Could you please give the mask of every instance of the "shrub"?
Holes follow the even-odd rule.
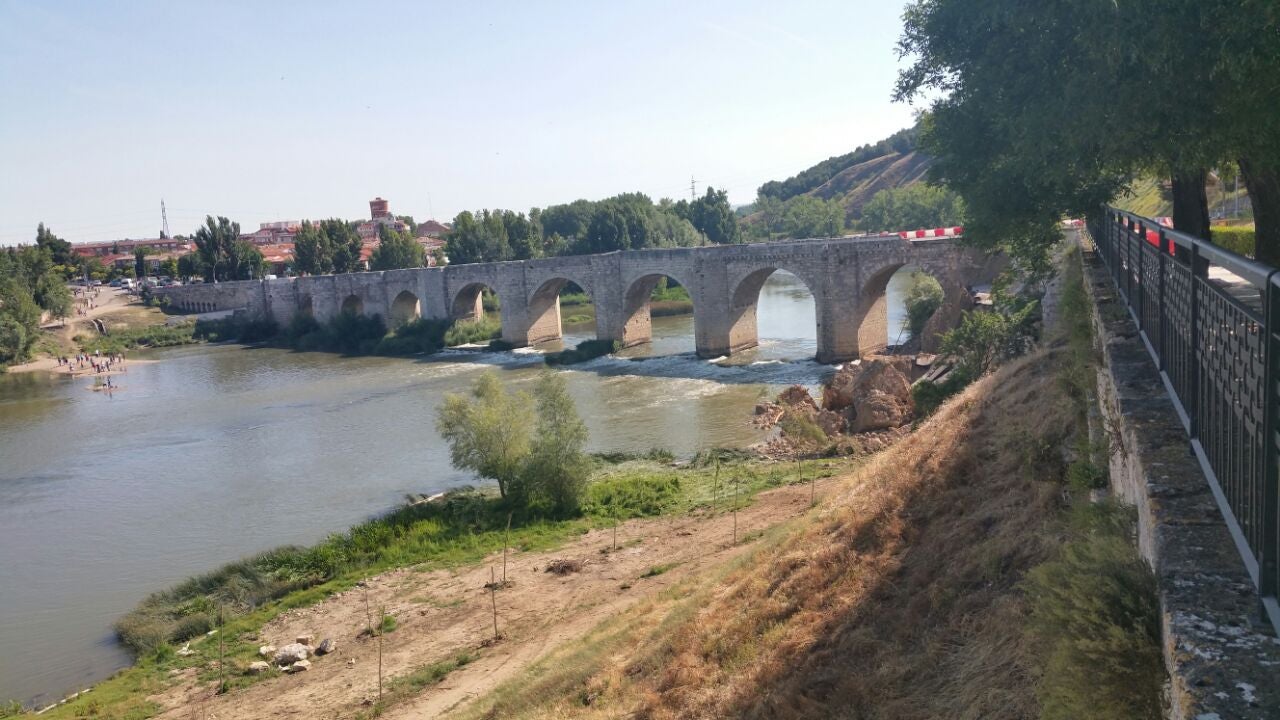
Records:
[[[941,383],[927,381],[923,380],[914,384],[911,389],[917,416],[921,418],[928,417],[948,398],[964,389],[973,380],[965,368],[956,368],[949,373]]]
[[[451,321],[422,318],[418,318],[400,326],[391,334],[381,339],[375,348],[375,353],[381,355],[405,355],[436,352],[445,346],[445,338],[451,327]]]
[[[491,318],[484,318],[478,320],[454,323],[443,336],[444,346],[453,346],[465,344],[484,343],[500,337],[501,333],[501,326],[499,321]]]
[[[828,440],[828,436],[816,423],[813,419],[805,415],[788,411],[783,415],[778,424],[785,436],[791,439],[818,445],[825,444]]]
[[[939,282],[931,276],[919,271],[914,271],[911,275],[911,283],[904,297],[906,315],[903,319],[903,326],[913,337],[917,337],[922,333],[927,322],[942,304],[944,299],[944,292]]]
[[[1254,257],[1256,245],[1255,228],[1251,226],[1223,226],[1212,228],[1211,235],[1213,244],[1218,245],[1242,256]]]
[[[1039,302],[1035,300],[1015,298],[999,304],[994,311],[967,311],[956,328],[944,334],[940,349],[943,354],[954,356],[971,380],[977,378],[1001,362],[1025,353],[1036,338],[1035,324],[1038,319]]]
[[[682,489],[680,478],[669,475],[641,475],[605,479],[590,484],[587,488],[583,508],[589,514],[620,518],[646,517],[659,515],[681,497]]]
[[[179,642],[201,636],[212,630],[215,626],[214,619],[211,615],[203,613],[186,616],[177,622],[170,635],[171,639]]]

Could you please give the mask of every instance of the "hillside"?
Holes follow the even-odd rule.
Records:
[[[861,218],[863,207],[881,190],[906,187],[924,180],[931,161],[930,157],[917,150],[916,143],[918,128],[912,126],[876,143],[862,146],[852,152],[826,159],[784,180],[766,182],[758,190],[758,198],[785,202],[797,197],[807,196],[837,203],[844,211],[845,221],[851,225]],[[761,213],[750,212],[742,219],[749,224],[762,221]]]

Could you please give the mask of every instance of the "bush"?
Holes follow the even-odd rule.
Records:
[[[455,323],[443,336],[444,346],[453,346],[465,344],[485,343],[501,337],[501,325],[498,320],[485,318],[477,320]]]
[[[903,319],[903,328],[907,330],[912,337],[918,337],[931,317],[941,306],[944,300],[944,292],[939,282],[931,276],[919,271],[914,271],[911,275],[911,283],[904,297],[906,315]]]
[[[940,383],[921,381],[914,384],[911,389],[917,416],[921,418],[928,417],[948,398],[958,393],[972,382],[972,378],[967,370],[963,368],[956,368]]]
[[[809,443],[815,445],[822,445],[828,442],[828,436],[810,417],[797,413],[788,411],[784,413],[778,424],[783,434],[790,439]]]
[[[940,349],[942,354],[955,357],[969,380],[976,379],[999,363],[1026,353],[1036,338],[1036,323],[1039,318],[1039,303],[1035,300],[1016,298],[1000,303],[994,311],[973,310],[965,313],[957,327],[943,335]]]
[[[103,353],[117,353],[141,347],[151,348],[168,347],[197,343],[204,338],[197,334],[197,324],[185,322],[177,325],[156,325],[138,328],[114,330],[105,335],[80,340],[80,345],[85,352],[101,351]]]
[[[445,338],[451,327],[451,321],[420,318],[400,325],[392,334],[381,339],[375,348],[375,353],[379,355],[408,355],[420,353],[430,353],[438,351],[445,346]]]
[[[1218,245],[1242,256],[1254,257],[1256,246],[1255,228],[1251,226],[1223,226],[1212,228],[1211,235],[1213,244]]]
[[[640,517],[657,516],[681,498],[682,488],[679,478],[671,475],[642,475],[605,479],[588,485],[583,506],[588,514],[613,517],[622,519]]]
[[[1081,506],[1074,514],[1075,536],[1064,545],[1060,557],[1030,570],[1025,583],[1030,605],[1029,631],[1040,651],[1044,665],[1037,692],[1042,705],[1042,719],[1063,720],[1086,717],[1101,720],[1161,719],[1160,695],[1165,678],[1160,642],[1160,613],[1155,577],[1128,540],[1132,523],[1129,511],[1111,504]]]
[[[278,327],[273,320],[251,320],[241,316],[210,320],[202,319],[195,322],[193,330],[193,337],[198,340],[205,340],[210,342],[229,341],[249,344],[268,340],[278,335]]]
[[[574,349],[547,354],[544,361],[549,365],[569,365],[583,362],[616,352],[622,348],[620,341],[593,339],[581,342]]]

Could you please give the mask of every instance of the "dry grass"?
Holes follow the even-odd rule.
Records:
[[[920,429],[849,477],[840,493],[789,530],[765,539],[752,555],[715,576],[701,578],[681,596],[647,604],[613,621],[579,646],[580,659],[563,656],[536,683],[528,679],[507,690],[526,699],[519,706],[503,704],[501,690],[480,716],[697,718],[712,717],[781,718],[801,717],[894,718],[1024,718],[1037,716],[1037,661],[1025,632],[1027,609],[1019,584],[1029,569],[1051,557],[1062,542],[1057,526],[1063,465],[1056,449],[1066,446],[1075,411],[1057,376],[1065,351],[1062,343],[1011,364],[950,400]],[[1028,445],[1053,452],[1016,451]]]

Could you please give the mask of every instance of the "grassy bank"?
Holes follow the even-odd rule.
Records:
[[[207,680],[217,677],[218,639],[204,634],[215,628],[220,611],[227,621],[218,634],[225,638],[230,689],[260,680],[242,672],[256,658],[256,631],[283,611],[309,605],[383,570],[410,566],[423,569],[468,565],[502,549],[509,509],[495,494],[467,489],[449,493],[442,501],[405,506],[310,547],[285,547],[230,564],[151,596],[116,625],[122,639],[139,652],[137,665],[98,685],[91,694],[59,707],[42,717],[71,718],[94,712],[103,717],[147,718],[157,710],[145,697],[165,686],[173,669],[195,667]],[[697,512],[725,512],[731,509],[736,484],[738,505],[747,505],[760,490],[832,473],[844,466],[838,461],[814,461],[800,468],[745,459],[737,452],[704,453],[681,467],[667,465],[664,454],[598,456],[581,515],[565,518],[511,514],[510,546],[525,551],[551,548],[590,529],[609,526],[620,519]],[[174,647],[188,641],[195,654],[178,658]]]
[[[685,582],[610,619],[466,708],[463,717],[564,718],[660,717],[666,718],[835,716],[937,718],[1158,718],[1162,676],[1154,579],[1132,544],[1132,512],[1107,503],[1093,504],[1070,472],[1087,431],[1087,376],[1095,363],[1080,275],[1068,260],[1059,324],[1041,349],[984,377],[946,401],[915,432],[856,471],[823,508],[765,535],[752,554]]]

